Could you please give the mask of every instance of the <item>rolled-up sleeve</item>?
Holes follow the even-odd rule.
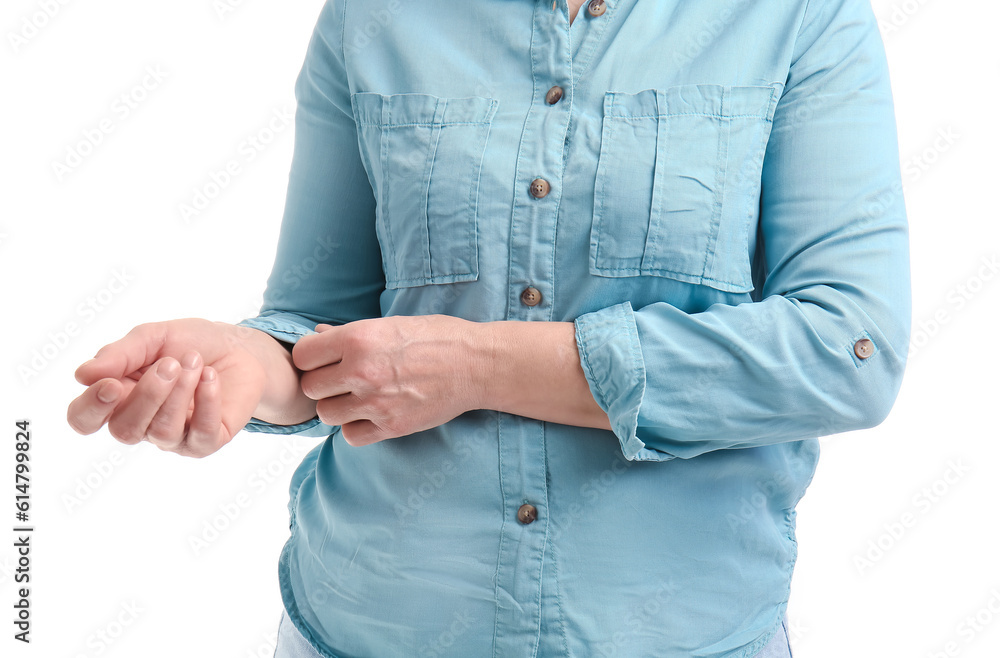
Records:
[[[688,313],[663,301],[635,309],[627,302],[582,315],[575,320],[577,342],[583,368],[595,399],[608,414],[625,456],[636,461],[689,458],[712,450],[749,447],[810,438],[875,426],[885,420],[898,394],[907,356],[910,328],[910,280],[907,223],[903,197],[893,102],[884,47],[871,7],[866,0],[811,1],[800,26],[783,91],[777,105],[762,167],[755,283],[751,302],[713,305],[698,313]]]
[[[337,325],[360,319],[380,316],[379,296],[385,284],[375,225],[375,199],[359,151],[358,136],[351,105],[342,42],[343,3],[327,2],[323,7],[310,40],[304,62],[295,84],[296,109],[294,150],[276,254],[258,316],[242,320],[238,325],[258,329],[285,343],[294,344],[300,337],[314,332],[318,323]],[[315,418],[293,426],[276,425],[254,418],[243,428],[248,431],[324,436],[336,430]]]

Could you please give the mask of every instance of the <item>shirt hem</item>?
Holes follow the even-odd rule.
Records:
[[[344,658],[338,654],[331,653],[318,643],[313,632],[300,616],[289,582],[289,560],[291,545],[295,535],[293,528],[293,533],[285,543],[279,557],[278,576],[280,593],[285,611],[289,619],[296,629],[315,651],[324,658]]]

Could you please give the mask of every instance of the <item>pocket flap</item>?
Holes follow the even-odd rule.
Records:
[[[666,87],[661,90],[649,89],[635,93],[607,92],[605,99],[605,116],[627,118],[690,115],[698,115],[733,118],[739,117],[772,119],[777,102],[778,84],[763,86],[733,86],[714,84],[688,84]]]
[[[384,127],[415,125],[489,124],[497,110],[498,100],[481,97],[443,98],[423,93],[411,93],[384,95],[374,92],[355,92],[351,98],[357,125],[372,125]]]

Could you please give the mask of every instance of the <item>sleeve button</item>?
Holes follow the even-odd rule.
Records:
[[[854,343],[854,354],[860,359],[865,359],[871,356],[874,351],[874,346],[871,340],[867,338],[863,338]]]

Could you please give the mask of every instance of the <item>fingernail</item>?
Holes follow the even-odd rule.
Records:
[[[160,362],[157,367],[157,375],[162,379],[166,381],[171,381],[176,377],[178,370],[178,364],[176,360],[171,359]]]
[[[185,355],[181,363],[182,367],[187,370],[193,370],[197,367],[199,356],[198,352],[191,352]]]
[[[106,403],[111,403],[117,400],[119,395],[118,389],[111,382],[107,382],[98,389],[97,396],[100,401]]]
[[[96,358],[91,358],[79,365],[81,366],[78,367],[82,367],[87,366],[92,363],[96,361]]]
[[[207,367],[202,371],[201,380],[205,382],[214,382],[216,379],[216,373],[214,369],[210,367]]]

